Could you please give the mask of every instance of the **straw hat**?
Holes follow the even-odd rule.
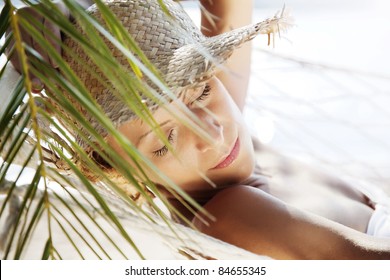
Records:
[[[106,4],[117,17],[150,61],[156,66],[171,91],[177,96],[185,89],[189,87],[195,87],[212,77],[220,66],[227,60],[234,50],[258,34],[268,34],[277,32],[284,28],[288,23],[283,16],[277,15],[273,18],[210,38],[205,37],[194,24],[179,3],[169,0],[162,0],[169,11],[170,15],[163,11],[158,0],[106,0]],[[113,84],[111,90],[104,86],[101,81],[107,82],[107,78],[100,74],[99,68],[90,61],[79,45],[68,37],[64,43],[74,52],[90,64],[89,67],[102,77],[97,77],[85,70],[85,65],[74,59],[69,55],[65,53],[64,58],[79,77],[104,111],[116,126],[133,119],[135,115],[124,102],[119,99],[116,94],[112,92]],[[131,71],[127,58],[106,39],[106,43],[120,63]],[[106,132],[97,121],[87,117],[99,134],[105,136]],[[95,4],[87,11],[104,24],[103,20]],[[144,101],[151,110],[157,107],[156,103],[146,97]],[[76,27],[81,31],[80,27],[76,23]],[[78,139],[83,146],[82,140]],[[152,83],[152,88],[156,88]],[[83,108],[78,108],[83,112]]]

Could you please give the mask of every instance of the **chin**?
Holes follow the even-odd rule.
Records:
[[[245,169],[241,168],[238,170],[236,169],[230,173],[220,178],[213,180],[214,183],[219,187],[225,186],[228,185],[237,185],[249,178],[251,175],[253,170],[248,168]]]
[[[237,161],[232,167],[235,167],[235,170],[231,172],[238,174],[237,175],[237,178],[239,178],[239,182],[238,183],[243,181],[244,180],[245,180],[253,174],[255,166],[255,155],[251,136],[249,134],[246,130],[245,132],[241,134],[242,144],[242,148],[241,153]]]
[[[248,157],[246,160],[240,163],[237,162],[237,167],[231,172],[235,175],[233,175],[236,179],[234,183],[237,184],[247,179],[253,174],[255,165],[254,157]]]

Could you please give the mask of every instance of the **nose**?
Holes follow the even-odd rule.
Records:
[[[203,128],[212,140],[206,139],[200,135],[196,135],[196,148],[202,153],[219,146],[223,144],[224,140],[223,131],[223,127],[216,117],[213,114],[202,109],[198,109],[193,112],[199,119],[203,126]]]

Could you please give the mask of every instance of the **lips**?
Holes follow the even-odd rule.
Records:
[[[240,144],[239,139],[238,137],[233,147],[228,155],[221,160],[223,161],[220,162],[214,167],[211,169],[220,169],[225,168],[232,164],[234,161],[238,156],[240,149]]]

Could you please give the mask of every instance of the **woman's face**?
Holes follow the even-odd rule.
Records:
[[[209,138],[199,135],[170,114],[167,109],[160,108],[154,112],[153,116],[173,148],[173,152],[168,149],[149,125],[138,120],[127,122],[119,127],[119,131],[133,143],[138,149],[145,156],[163,173],[184,190],[188,192],[206,191],[213,188],[206,178],[219,187],[226,185],[238,183],[250,176],[254,167],[254,156],[251,138],[245,126],[241,113],[220,81],[216,78],[211,78],[204,87],[188,91],[182,96],[181,100],[192,113],[198,118]],[[157,184],[164,185],[164,181],[152,171],[147,176]],[[184,111],[179,105],[177,100],[167,106],[167,107],[185,115]],[[125,158],[125,154],[113,140],[109,138],[109,143]]]

